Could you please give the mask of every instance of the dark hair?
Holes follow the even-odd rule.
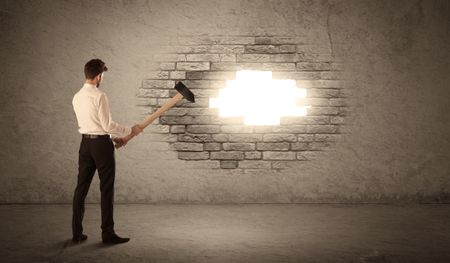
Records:
[[[108,70],[108,69],[103,61],[99,59],[92,59],[85,64],[84,71],[86,79],[93,79],[99,74],[103,72]]]

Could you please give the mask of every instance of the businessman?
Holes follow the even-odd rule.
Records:
[[[82,222],[85,210],[84,206],[85,198],[88,192],[95,171],[98,170],[98,174],[100,179],[101,203],[101,218],[102,240],[104,244],[115,244],[128,242],[131,239],[119,237],[114,230],[113,210],[115,170],[114,145],[113,141],[122,146],[127,143],[121,138],[132,133],[135,136],[141,133],[142,129],[135,125],[131,128],[120,125],[112,120],[106,93],[99,89],[103,79],[104,72],[108,70],[104,62],[99,59],[92,59],[85,64],[84,71],[86,80],[81,89],[74,95],[72,103],[76,116],[79,128],[79,132],[82,136],[79,151],[78,172],[77,185],[73,196],[72,241],[75,243],[81,243],[87,239],[87,235],[83,234]]]

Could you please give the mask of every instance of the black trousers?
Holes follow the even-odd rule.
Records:
[[[102,233],[102,237],[106,237],[114,233],[113,209],[114,195],[115,166],[114,149],[114,145],[109,136],[105,135],[94,139],[90,138],[82,138],[79,151],[79,169],[77,185],[74,193],[73,202],[72,232],[74,236],[80,236],[83,232],[82,222],[85,209],[85,199],[87,194],[96,169],[98,170],[100,180],[101,202],[101,217],[102,221],[101,225]]]

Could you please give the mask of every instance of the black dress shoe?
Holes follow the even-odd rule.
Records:
[[[87,235],[82,234],[78,236],[74,236],[72,239],[73,243],[80,243],[86,240],[87,240]]]
[[[130,238],[124,238],[120,237],[115,234],[112,235],[107,237],[102,238],[103,243],[108,244],[117,244],[129,242]]]

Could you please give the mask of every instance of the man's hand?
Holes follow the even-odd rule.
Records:
[[[140,128],[139,125],[135,124],[137,125],[135,125],[130,129],[132,129],[131,134],[134,136],[136,136],[140,134],[140,133],[144,130]]]
[[[115,143],[115,148],[117,149],[122,147],[126,145],[127,144],[127,140],[124,138],[123,138],[115,137],[117,138],[113,138],[113,142]]]

